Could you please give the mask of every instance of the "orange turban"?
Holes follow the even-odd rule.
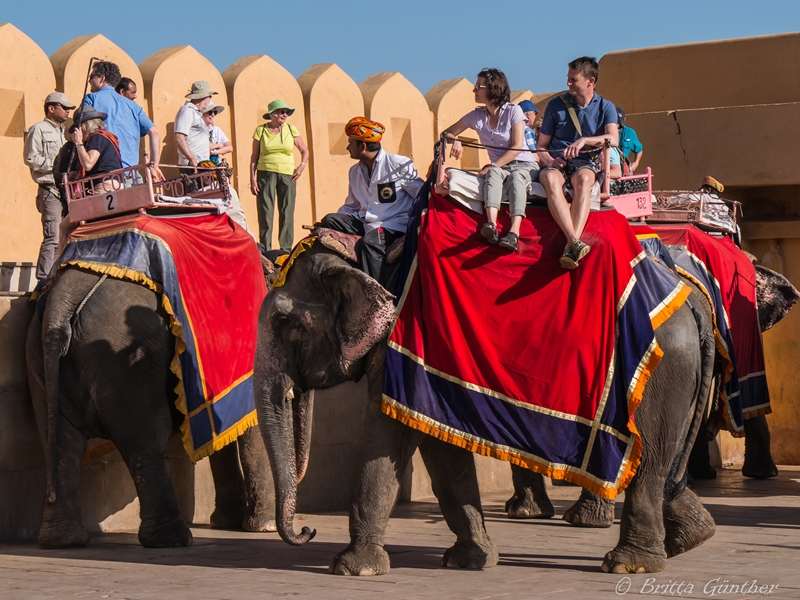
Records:
[[[712,177],[706,176],[703,180],[701,185],[706,185],[714,189],[719,193],[723,193],[724,189],[724,185]]]
[[[369,143],[370,142],[380,142],[382,135],[385,131],[385,127],[380,123],[368,119],[364,117],[355,117],[349,121],[345,127],[345,132],[348,138]]]

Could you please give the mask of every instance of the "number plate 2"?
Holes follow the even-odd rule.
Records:
[[[109,192],[104,195],[105,202],[104,202],[106,213],[113,212],[117,211],[116,193],[112,192]]]

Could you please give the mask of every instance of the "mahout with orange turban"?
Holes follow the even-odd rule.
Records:
[[[350,120],[345,127],[345,133],[349,139],[366,142],[379,142],[382,138],[385,128],[381,123],[359,116]]]

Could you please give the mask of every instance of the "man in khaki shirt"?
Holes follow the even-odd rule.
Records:
[[[58,242],[58,229],[63,213],[63,207],[53,176],[53,162],[65,141],[64,124],[69,118],[71,110],[75,108],[64,93],[54,92],[47,96],[44,104],[45,120],[35,124],[26,132],[24,148],[24,161],[30,169],[32,178],[39,188],[36,199],[36,206],[41,215],[43,230],[43,239],[40,249],[37,263],[36,276],[38,280],[45,280],[57,258]]]

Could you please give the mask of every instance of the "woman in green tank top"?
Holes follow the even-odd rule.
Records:
[[[294,112],[283,100],[278,99],[269,104],[267,113],[262,116],[269,121],[255,129],[254,133],[250,167],[251,190],[257,199],[259,231],[259,240],[267,250],[271,250],[274,208],[277,200],[279,215],[279,243],[282,250],[290,251],[293,245],[294,214],[296,191],[296,182],[305,170],[309,155],[308,149],[297,129],[286,121]],[[294,151],[295,147],[301,154],[301,163],[295,168]]]

